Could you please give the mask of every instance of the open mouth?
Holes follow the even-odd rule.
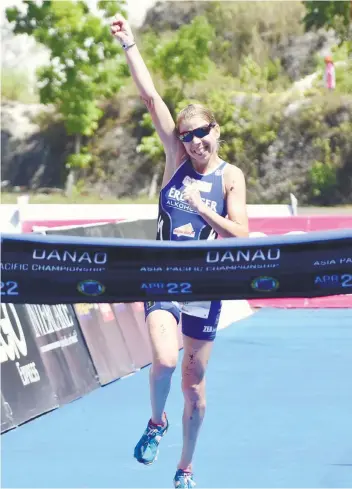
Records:
[[[196,150],[193,150],[193,153],[199,156],[203,156],[205,153],[207,149],[208,148],[200,148]]]

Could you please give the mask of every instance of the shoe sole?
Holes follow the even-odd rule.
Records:
[[[151,465],[155,462],[157,461],[159,452],[159,448],[158,447],[157,452],[155,458],[151,461],[149,462],[139,458],[134,455],[134,458],[140,463],[147,466]],[[168,426],[163,433],[162,438],[165,436],[168,430]]]
[[[142,464],[147,466],[151,465],[155,462],[157,461],[158,457],[158,452],[156,456],[151,462],[147,462],[141,459],[139,459],[136,457],[134,457],[138,462]]]

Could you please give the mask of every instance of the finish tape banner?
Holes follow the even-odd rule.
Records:
[[[291,297],[315,297],[350,293],[352,289],[352,229],[315,232],[298,235],[280,235],[256,238],[228,238],[223,240],[174,242],[112,238],[89,238],[31,235],[2,235],[1,298],[4,303],[48,304],[85,303],[145,302],[161,300],[198,301],[235,299]]]

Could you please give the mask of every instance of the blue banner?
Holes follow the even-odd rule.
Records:
[[[164,242],[147,240],[103,239],[55,236],[23,235],[2,235],[1,298],[4,303],[50,304],[79,303],[104,303],[164,300],[193,301],[198,300],[297,297],[310,297],[352,293],[352,229],[315,232],[298,235],[285,235],[243,239],[232,238],[214,241]]]

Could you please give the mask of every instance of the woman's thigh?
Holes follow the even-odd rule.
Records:
[[[155,303],[146,303],[145,307],[146,313],[146,320],[150,337],[153,356],[153,361],[163,364],[165,366],[171,367],[176,366],[179,348],[178,325],[180,314],[178,308],[171,303],[153,302]]]

